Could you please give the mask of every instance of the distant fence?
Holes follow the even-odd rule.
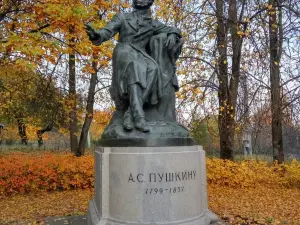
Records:
[[[46,140],[42,146],[39,146],[38,142],[36,141],[29,141],[27,145],[23,144],[21,144],[21,141],[6,140],[0,144],[0,148],[1,150],[18,149],[22,149],[49,150],[64,150],[69,148],[70,146],[69,142],[67,142],[59,140]]]

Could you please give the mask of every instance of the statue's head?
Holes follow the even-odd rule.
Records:
[[[155,0],[133,0],[132,4],[133,8],[138,9],[147,9],[151,7],[154,1]]]

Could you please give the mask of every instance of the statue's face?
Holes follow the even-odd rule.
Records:
[[[146,9],[151,7],[154,1],[155,0],[133,0],[133,7],[137,9]]]

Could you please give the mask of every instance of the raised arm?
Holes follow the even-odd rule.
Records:
[[[120,14],[116,14],[112,19],[112,20],[105,25],[105,27],[104,27],[99,30],[94,30],[91,26],[87,24],[86,26],[86,30],[90,40],[92,41],[94,45],[99,45],[113,37],[114,35],[120,31],[121,26],[122,22],[120,16]]]

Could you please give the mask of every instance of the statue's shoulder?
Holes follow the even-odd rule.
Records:
[[[153,18],[152,21],[153,26],[156,27],[163,25],[165,25],[157,19],[155,18]]]
[[[122,12],[119,12],[115,14],[114,17],[118,17],[120,19],[125,16],[123,14]]]
[[[129,19],[133,17],[133,13],[131,12],[125,12],[127,13],[122,13],[122,14],[125,19]]]
[[[132,13],[128,12],[130,13],[119,12],[115,14],[114,17],[117,17],[119,20],[124,21],[122,20],[127,20],[131,18],[132,18]]]

